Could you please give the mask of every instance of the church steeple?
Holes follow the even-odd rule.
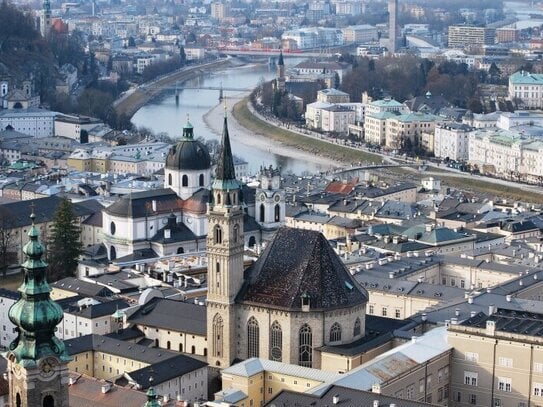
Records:
[[[281,49],[277,65],[276,79],[276,83],[275,86],[277,91],[281,91],[281,92],[285,90],[285,80],[286,82],[285,74],[285,70],[284,59],[283,54]]]
[[[209,336],[211,340],[211,350],[208,357],[210,366],[219,367],[227,367],[236,356],[235,321],[234,315],[235,299],[243,283],[243,263],[244,245],[243,222],[243,209],[241,199],[241,184],[236,180],[233,157],[230,142],[227,119],[225,110],[224,125],[221,144],[221,148],[216,169],[216,176],[212,186],[212,199],[208,207],[208,227],[207,246],[208,268],[208,293],[207,320]]]
[[[19,290],[21,297],[10,309],[8,314],[11,321],[16,327],[18,334],[15,340],[9,345],[9,350],[5,356],[8,360],[11,405],[23,407],[40,406],[48,406],[61,407],[68,406],[68,392],[67,387],[68,375],[67,364],[71,359],[67,353],[63,342],[55,336],[56,327],[63,317],[62,308],[50,298],[50,287],[47,282],[46,275],[47,264],[42,259],[44,252],[43,246],[39,241],[39,232],[34,223],[35,215],[31,214],[32,225],[28,233],[30,239],[23,249],[26,259],[22,265],[24,273],[24,280]]]
[[[226,189],[239,188],[239,184],[235,176],[235,169],[233,156],[232,154],[228,127],[226,110],[223,125],[223,130],[220,151],[216,169],[215,179],[213,183],[213,189]]]

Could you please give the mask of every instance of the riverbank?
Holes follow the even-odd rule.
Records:
[[[161,78],[139,86],[135,89],[130,90],[124,95],[115,101],[114,105],[116,113],[119,115],[124,114],[131,117],[142,107],[154,98],[160,95],[164,90],[163,88],[174,84],[178,81],[183,82],[197,77],[215,69],[227,67],[230,65],[230,59],[222,59],[205,64],[189,67],[165,76]]]
[[[256,132],[265,140],[272,140],[279,143],[286,149],[298,149],[316,156],[324,156],[344,167],[358,162],[371,163],[380,163],[384,161],[395,162],[388,157],[370,153],[353,148],[314,138],[278,127],[259,118],[248,106],[248,98],[244,98],[236,103],[232,110],[238,124],[247,130]],[[436,176],[442,179],[448,185],[455,188],[481,194],[492,195],[496,197],[539,204],[543,203],[543,189],[538,186],[517,184],[509,181],[477,176],[466,173],[459,173],[442,168],[438,168],[436,172],[432,172],[433,166],[427,173],[408,167],[388,169],[391,173],[395,173],[401,177],[409,174],[417,181],[426,176]]]
[[[304,150],[294,145],[290,145],[283,143],[268,136],[268,134],[257,129],[250,129],[241,124],[237,118],[236,107],[247,101],[247,95],[239,95],[227,99],[227,103],[228,123],[229,133],[232,143],[240,143],[248,146],[260,148],[263,144],[266,145],[269,152],[286,157],[294,158],[316,164],[328,170],[345,166],[345,163],[328,156],[321,156],[309,151]],[[223,129],[224,105],[219,104],[203,115],[203,120],[210,131],[220,137]]]

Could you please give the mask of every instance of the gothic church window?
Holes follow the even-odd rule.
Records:
[[[222,317],[218,314],[216,314],[213,320],[213,330],[212,335],[213,333],[212,353],[214,357],[221,357],[223,354],[223,321]]]
[[[222,230],[217,224],[214,229],[214,243],[217,244],[221,244],[222,242]]]
[[[172,183],[172,174],[168,174],[168,185],[170,185],[171,187]]]
[[[312,367],[312,331],[308,324],[304,324],[299,331],[299,365],[303,367]]]
[[[361,325],[360,318],[357,317],[357,320],[356,318],[354,326],[353,335],[354,337],[359,336],[361,333]]]
[[[270,350],[270,360],[282,362],[282,330],[281,326],[278,321],[274,321],[271,327]]]
[[[330,330],[330,342],[334,342],[341,341],[341,326],[337,322],[333,324]]]
[[[274,210],[274,216],[275,222],[279,222],[280,220],[280,208],[279,204],[276,204]]]
[[[248,321],[247,326],[247,330],[248,358],[256,357],[257,359],[259,356],[259,326],[257,320],[252,316]]]

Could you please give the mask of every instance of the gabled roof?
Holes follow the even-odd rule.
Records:
[[[131,324],[135,324],[165,329],[180,332],[188,332],[194,334],[205,336],[207,331],[206,307],[191,303],[160,298],[154,298],[146,304],[142,306],[127,319]]]
[[[302,296],[307,294],[310,298],[310,308],[315,310],[326,309],[345,308],[364,303],[368,300],[367,292],[356,282],[322,234],[314,231],[294,229],[284,227],[279,229],[274,238],[254,265],[246,271],[245,283],[237,298],[238,302],[261,304],[265,304],[270,307],[297,311],[302,309]]]

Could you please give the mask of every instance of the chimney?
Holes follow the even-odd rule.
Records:
[[[507,295],[506,296],[506,300],[507,302],[511,302],[512,298],[513,297],[509,294]]]
[[[380,383],[374,383],[372,386],[372,392],[375,393],[380,394],[381,392],[381,388]],[[377,407],[379,404],[378,399],[377,401]],[[375,405],[375,400],[374,402],[374,407]]]
[[[379,407],[379,400],[374,400],[373,403],[373,407]]]
[[[495,334],[495,321],[486,320],[486,334],[489,336],[494,336]]]
[[[335,405],[337,405],[338,404],[340,400],[339,399],[339,395],[334,395],[332,399],[332,403]]]
[[[471,296],[468,296],[468,302],[469,304],[473,304],[473,296],[469,295]]]
[[[103,394],[108,393],[111,389],[111,385],[110,383],[106,383],[101,386],[101,391]]]
[[[489,313],[489,315],[493,315],[496,311],[496,306],[494,304],[490,304],[492,305],[489,305],[488,315]]]

